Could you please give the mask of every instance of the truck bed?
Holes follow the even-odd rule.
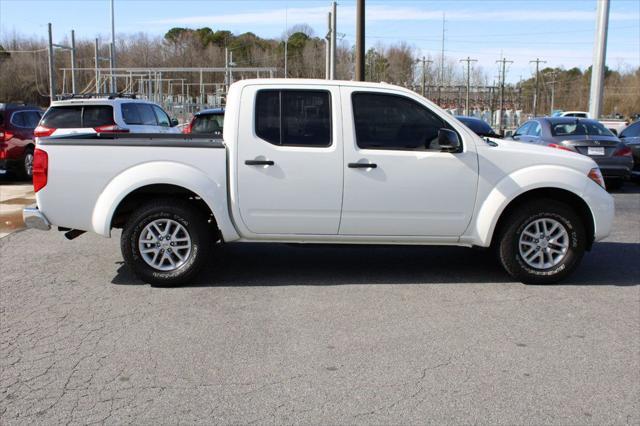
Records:
[[[46,151],[48,158],[48,184],[35,194],[39,208],[46,210],[48,219],[57,226],[96,232],[105,236],[109,236],[109,230],[101,221],[101,217],[116,207],[112,204],[119,202],[116,188],[121,191],[124,186],[130,191],[145,186],[149,175],[156,175],[153,184],[163,183],[177,185],[188,183],[192,186],[201,180],[201,185],[209,188],[209,195],[219,197],[226,201],[226,149],[221,138],[176,134],[97,134],[93,135],[77,135],[58,138],[44,138],[38,141],[37,148]],[[171,173],[166,173],[170,165]]]

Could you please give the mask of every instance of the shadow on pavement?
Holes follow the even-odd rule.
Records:
[[[265,244],[247,244],[230,245],[223,249],[216,249],[209,264],[190,286],[281,286],[294,285],[323,286],[353,284],[427,284],[506,283],[512,281],[498,263],[492,251],[453,247],[383,246],[341,246]],[[631,286],[640,284],[640,243],[629,243],[603,242],[595,245],[592,251],[586,254],[580,266],[562,285],[596,285]],[[144,285],[122,263],[111,283],[122,285]]]

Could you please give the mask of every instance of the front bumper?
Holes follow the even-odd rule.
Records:
[[[39,210],[37,206],[31,206],[23,209],[23,219],[25,224],[27,228],[42,230],[46,231],[51,229],[51,224],[43,213]]]

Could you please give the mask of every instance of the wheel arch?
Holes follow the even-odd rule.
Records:
[[[500,215],[491,234],[489,242],[492,245],[495,241],[495,237],[501,233],[508,217],[520,206],[532,200],[545,199],[549,199],[561,202],[569,205],[579,216],[584,224],[587,237],[587,249],[589,251],[594,241],[595,228],[593,215],[587,203],[583,198],[571,191],[564,189],[553,187],[542,187],[523,192],[509,202],[503,210]]]
[[[104,189],[96,202],[92,216],[92,225],[95,232],[108,237],[112,228],[122,226],[127,216],[135,207],[152,198],[178,198],[192,203],[205,214],[211,216],[226,241],[237,238],[235,230],[228,215],[226,182],[216,182],[197,168],[185,164],[162,161],[142,164],[126,170],[111,180]]]

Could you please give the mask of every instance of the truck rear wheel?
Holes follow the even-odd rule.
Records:
[[[126,263],[140,279],[148,283],[159,286],[175,286],[189,284],[206,263],[212,242],[210,238],[206,219],[200,212],[187,206],[184,202],[168,199],[152,201],[137,209],[129,218],[122,234],[121,241],[122,254]]]
[[[505,270],[514,278],[524,283],[539,284],[552,284],[558,282],[570,274],[578,266],[586,247],[586,233],[581,219],[569,205],[550,199],[533,201],[521,206],[511,213],[502,229],[497,242],[498,257]]]

